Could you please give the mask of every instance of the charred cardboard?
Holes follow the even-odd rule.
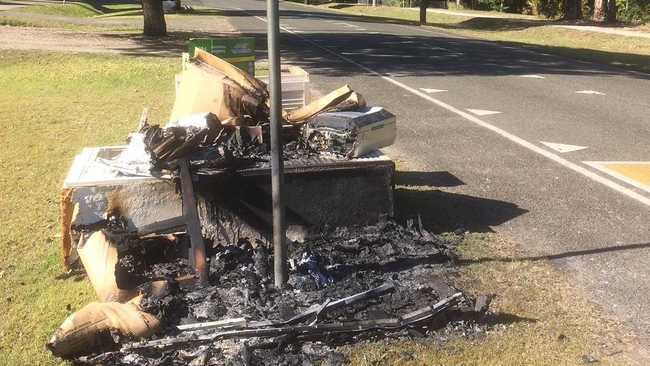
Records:
[[[303,123],[308,119],[328,109],[336,106],[347,99],[353,92],[349,85],[344,85],[344,86],[335,90],[303,107],[285,113],[284,119],[291,124]]]
[[[140,310],[139,305],[141,295],[124,304],[113,302],[104,303],[96,302],[91,303],[69,316],[55,332],[53,336],[47,344],[47,348],[55,355],[64,358],[69,358],[77,355],[86,354],[113,347],[115,343],[111,333],[115,332],[122,336],[130,338],[142,338],[152,336],[160,328],[160,321],[154,316]]]
[[[116,302],[123,303],[133,298],[138,294],[136,290],[128,290],[118,288],[115,274],[115,268],[118,261],[118,251],[115,243],[111,241],[103,231],[96,231],[81,245],[77,249],[83,265],[97,295],[99,301],[104,302]]]
[[[238,123],[241,118],[248,116],[258,121],[268,120],[268,107],[266,103],[268,98],[268,92],[263,83],[223,60],[202,50],[197,47],[194,57],[182,74],[175,102],[170,120],[175,121],[189,115],[199,113],[212,112],[223,124],[234,125]]]

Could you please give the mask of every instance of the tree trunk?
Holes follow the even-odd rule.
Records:
[[[609,0],[607,3],[607,10],[606,21],[610,23],[615,23],[617,20],[617,11],[616,0]]]
[[[565,0],[565,12],[564,19],[569,20],[576,20],[582,17],[581,1],[579,0]]]
[[[606,16],[607,4],[607,0],[595,0],[594,3],[594,7],[592,20],[596,22],[601,22],[605,21]]]
[[[430,1],[431,0],[421,0],[420,5],[420,11],[419,13],[420,17],[419,21],[420,25],[426,25],[427,21],[426,22],[427,14],[427,9],[429,5]]]
[[[162,4],[162,0],[142,0],[142,4],[144,23],[144,29],[143,31],[144,35],[153,36],[162,36],[166,35],[166,23]]]

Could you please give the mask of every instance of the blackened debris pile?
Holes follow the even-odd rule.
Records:
[[[373,226],[336,229],[307,238],[304,243],[293,242],[290,246],[290,277],[288,287],[280,291],[272,286],[272,256],[266,248],[243,239],[232,245],[215,248],[210,258],[211,274],[208,286],[200,287],[182,280],[191,270],[184,259],[168,261],[161,256],[158,261],[138,266],[146,278],[141,286],[140,310],[157,317],[162,324],[155,336],[137,341],[120,338],[120,343],[107,352],[79,357],[77,361],[89,364],[138,365],[211,365],[244,364],[260,365],[277,364],[300,365],[318,363],[341,364],[346,358],[341,346],[384,339],[405,339],[411,337],[435,337],[441,329],[461,329],[465,333],[474,333],[480,328],[459,315],[459,309],[474,309],[474,300],[464,295],[452,285],[453,264],[452,244],[425,231],[400,226],[392,222],[383,222]],[[137,251],[131,250],[125,256],[133,257]],[[151,285],[156,284],[164,280],[167,286]]]
[[[142,160],[149,156],[152,174],[159,175],[162,170],[174,170],[179,159],[189,160],[194,167],[208,169],[236,169],[269,161],[269,94],[265,84],[254,77],[211,54],[196,48],[196,53],[180,75],[180,82],[170,121],[165,127],[148,123],[148,115],[144,114],[132,142],[128,159],[123,156],[108,164],[126,174],[142,174]],[[366,155],[379,148],[393,144],[396,135],[395,116],[379,107],[368,108],[362,96],[346,85],[302,107],[282,113],[285,160],[315,156],[322,154],[334,159],[347,159]],[[138,162],[138,169],[127,163]]]

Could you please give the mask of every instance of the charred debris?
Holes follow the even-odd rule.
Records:
[[[270,365],[343,364],[346,360],[344,346],[385,340],[420,339],[444,339],[455,336],[480,336],[487,328],[482,321],[489,305],[489,297],[472,298],[453,286],[454,265],[453,240],[439,237],[410,222],[405,227],[387,219],[368,226],[303,228],[302,234],[289,240],[289,282],[283,290],[273,287],[273,257],[265,242],[242,236],[235,243],[202,237],[199,220],[188,215],[133,229],[119,210],[107,210],[103,219],[83,224],[76,223],[77,207],[62,206],[64,260],[67,267],[84,271],[94,288],[98,299],[69,316],[55,332],[46,347],[55,355],[81,364],[104,365]],[[199,48],[183,73],[170,123],[164,127],[149,123],[146,110],[124,153],[104,163],[125,176],[152,175],[177,181],[183,193],[183,206],[196,209],[189,176],[236,169],[268,162],[268,91],[262,82]],[[375,149],[392,144],[395,138],[395,117],[381,107],[368,107],[363,97],[346,85],[298,109],[283,112],[285,160],[316,156],[342,160],[362,157]]]

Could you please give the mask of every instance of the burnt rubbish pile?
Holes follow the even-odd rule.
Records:
[[[286,288],[279,290],[272,286],[272,256],[266,247],[244,239],[229,245],[213,247],[209,253],[210,276],[207,285],[200,286],[192,280],[193,270],[182,253],[187,253],[188,240],[184,234],[139,238],[106,228],[97,232],[88,245],[115,248],[113,287],[100,287],[101,281],[92,282],[100,297],[121,300],[90,304],[67,319],[47,344],[54,354],[87,364],[142,365],[309,364],[313,363],[342,364],[346,358],[342,346],[386,339],[439,338],[479,335],[486,330],[478,321],[486,311],[484,299],[476,300],[464,295],[451,284],[454,275],[452,244],[419,228],[401,226],[388,221],[371,226],[335,229],[310,235],[301,243],[291,241],[289,249],[290,276]]]
[[[146,154],[150,159],[152,171],[173,170],[178,159],[188,159],[195,169],[213,170],[239,168],[270,160],[269,109],[269,94],[265,84],[230,64],[200,49],[196,49],[195,56],[180,76],[181,80],[169,124],[164,127],[149,124],[144,114],[136,133],[131,136],[132,152],[140,148],[140,156]],[[335,159],[349,159],[363,156],[381,147],[394,143],[396,130],[395,116],[380,107],[368,107],[363,97],[346,85],[300,108],[282,112],[285,159],[299,158],[322,155]],[[119,161],[112,165],[116,168],[125,167]],[[129,169],[123,169],[124,174],[129,174]]]
[[[194,58],[184,67],[169,125],[150,125],[146,110],[127,147],[120,147],[117,155],[92,155],[96,164],[74,168],[88,156],[77,157],[69,175],[90,177],[62,192],[61,210],[63,259],[67,268],[85,271],[98,299],[67,317],[46,345],[54,355],[81,363],[109,365],[339,364],[345,361],[343,346],[384,339],[427,338],[479,334],[485,329],[476,322],[484,315],[489,301],[470,298],[453,287],[453,244],[412,225],[403,227],[385,220],[370,226],[329,228],[303,226],[299,235],[288,234],[290,279],[282,290],[272,285],[272,256],[267,243],[243,234],[211,236],[199,217],[194,187],[200,176],[228,171],[230,191],[212,189],[214,194],[227,195],[250,186],[240,183],[239,168],[269,164],[269,95],[264,83],[213,55],[196,48]],[[378,148],[392,144],[395,138],[395,117],[381,107],[368,107],[363,97],[346,85],[300,108],[282,112],[285,160],[311,157],[345,160],[366,156]],[[215,229],[223,231],[227,220],[216,214]],[[248,208],[265,217],[255,205]],[[247,190],[247,200],[257,197]]]

